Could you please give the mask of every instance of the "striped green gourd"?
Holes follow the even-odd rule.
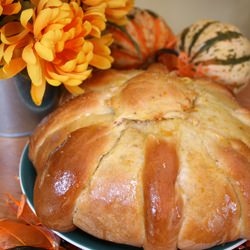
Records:
[[[192,63],[196,68],[199,64],[202,65],[203,73],[208,77],[215,79],[231,88],[234,92],[238,92],[242,88],[250,82],[250,41],[242,34],[238,28],[232,25],[213,20],[200,20],[187,28],[182,32],[178,38],[178,50],[186,53],[189,58],[189,63]]]

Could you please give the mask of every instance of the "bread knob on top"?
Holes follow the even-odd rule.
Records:
[[[34,190],[34,203],[37,214],[43,224],[53,229],[64,232],[70,231],[77,227],[88,233],[105,240],[137,246],[142,246],[146,249],[203,249],[241,238],[250,239],[250,113],[239,106],[234,97],[223,87],[208,81],[171,76],[162,69],[144,71],[121,71],[111,70],[95,74],[86,85],[86,93],[69,101],[60,107],[41,123],[30,139],[29,156],[38,172]]]

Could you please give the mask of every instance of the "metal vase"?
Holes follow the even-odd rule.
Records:
[[[16,137],[27,136],[31,134],[34,129],[41,120],[44,117],[53,110],[57,102],[57,92],[55,88],[48,86],[47,87],[43,101],[41,106],[36,106],[33,102],[30,95],[30,82],[28,78],[20,74],[12,78],[5,80],[0,80],[0,137]]]

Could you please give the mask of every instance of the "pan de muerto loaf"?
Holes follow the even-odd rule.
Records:
[[[172,76],[160,69],[149,71],[117,71],[111,70],[98,73],[86,84],[86,93],[65,103],[41,123],[31,137],[29,155],[37,171],[37,177],[34,192],[34,203],[37,214],[43,224],[58,231],[69,231],[77,227],[99,238],[115,242],[128,244],[154,250],[169,249],[202,249],[240,238],[250,239],[250,113],[241,107],[227,90],[213,83],[200,80],[194,80]]]

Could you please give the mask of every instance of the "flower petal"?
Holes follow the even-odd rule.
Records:
[[[82,26],[82,36],[85,37],[91,32],[92,28],[92,26],[90,22],[89,21],[85,21]]]
[[[23,10],[20,17],[20,21],[23,27],[31,31],[32,30],[32,26],[29,22],[29,21],[32,17],[34,13],[34,10],[32,9],[25,9],[27,10]]]
[[[109,47],[97,41],[95,42],[96,41],[92,41],[94,45],[94,53],[100,55],[106,56],[107,54],[107,56],[111,54],[111,51]]]
[[[90,34],[90,35],[94,37],[99,38],[101,37],[101,33],[100,29],[96,28],[98,27],[93,26],[91,31]]]
[[[5,49],[4,54],[4,59],[7,64],[9,64],[11,59],[12,59],[13,54],[14,50],[16,47],[15,43],[14,45],[10,45]]]
[[[68,91],[74,95],[79,95],[84,93],[84,89],[83,89],[79,86],[73,86],[65,85],[65,87]]]
[[[20,72],[25,68],[26,64],[22,58],[20,57],[18,58],[12,59],[9,64],[4,65],[0,70],[0,78],[3,79],[14,77],[16,74]]]
[[[37,86],[33,84],[33,83],[32,81],[31,90],[31,95],[32,99],[36,105],[40,106],[41,105],[44,94],[45,93],[46,85],[45,80],[41,85]]]
[[[23,29],[21,23],[17,22],[9,22],[2,27],[1,32],[1,41],[6,44],[12,44],[16,43],[25,37],[28,33],[28,31]]]
[[[100,40],[102,41],[102,43],[108,46],[110,46],[112,44],[113,40],[112,34],[110,33],[103,35]]]
[[[84,64],[80,64],[76,66],[75,71],[76,72],[78,73],[83,72],[86,70],[87,70],[88,66],[88,63],[82,63]]]
[[[124,26],[126,25],[128,21],[126,16],[121,18],[115,18],[111,16],[109,16],[107,15],[108,20],[109,22],[117,24],[119,26]]]
[[[61,82],[57,80],[49,78],[46,77],[46,80],[50,85],[55,86],[60,86],[61,84]]]
[[[108,8],[116,8],[125,7],[126,5],[127,0],[110,0],[106,3],[108,4]]]
[[[105,70],[103,69],[109,69],[111,66],[111,61],[106,57],[101,56],[96,54],[94,54],[92,60],[90,62],[91,65],[99,69]]]
[[[84,39],[81,37],[76,37],[75,39],[71,39],[71,40],[65,42],[65,48],[71,49],[76,48],[82,47],[83,43],[84,43]]]
[[[17,14],[21,9],[21,5],[20,2],[16,2],[18,3],[13,3],[4,7],[2,14],[7,15]]]
[[[82,80],[76,79],[71,79],[69,80],[64,82],[64,85],[75,86],[77,86],[81,84],[82,82]]]
[[[86,58],[85,60],[89,63],[93,58],[94,54],[93,51],[91,51],[86,55],[85,59]],[[80,60],[79,63],[81,63]]]
[[[28,64],[35,64],[37,59],[36,58],[36,57],[34,53],[33,47],[33,43],[32,43],[28,44],[28,45],[24,47],[22,54],[22,57],[24,61]]]
[[[87,5],[94,6],[99,4],[104,0],[83,0],[83,3]]]
[[[69,78],[69,77],[63,74],[58,74],[51,64],[49,63],[47,63],[45,69],[46,69],[45,71],[48,76],[48,78],[52,79],[59,82],[63,82],[68,80]]]
[[[27,68],[28,74],[31,79],[32,83],[36,86],[38,86],[42,85],[45,80],[43,73],[42,66],[38,56],[35,64],[27,64]]]
[[[60,66],[61,70],[65,71],[66,72],[72,72],[75,68],[77,63],[76,58],[75,60],[71,60],[66,62],[64,65]]]
[[[37,7],[37,12],[40,12],[46,5],[49,1],[50,0],[39,0],[36,5]]]
[[[85,41],[83,47],[82,46],[82,51],[85,53],[92,51],[93,51],[94,46],[93,45],[90,41]]]
[[[48,48],[52,48],[56,45],[54,44],[60,42],[60,41],[65,42],[61,40],[63,39],[63,32],[63,30],[62,32],[61,27],[57,27],[58,29],[53,30],[49,30],[44,34],[40,40],[41,43],[45,46],[50,47]]]
[[[53,7],[60,7],[62,5],[62,1],[60,0],[49,0],[48,2],[47,0],[46,8]]]
[[[52,9],[44,9],[42,10],[41,10],[35,20],[33,30],[34,28],[34,36],[37,37],[45,27],[49,24],[51,19],[50,19],[53,13]]]
[[[1,62],[4,54],[4,50],[5,44],[4,43],[0,43],[0,62]]]
[[[64,75],[68,76],[68,80],[62,82],[65,83],[66,83],[73,86],[78,85],[80,85],[73,81],[71,82],[72,79],[80,80],[78,81],[83,81],[87,79],[90,75],[92,71],[93,70],[87,70],[83,72],[77,73],[76,72],[70,73],[66,73],[62,71],[59,69],[58,68],[58,73],[62,74],[66,74]]]
[[[54,57],[54,55],[53,51],[39,42],[36,42],[35,45],[35,49],[38,55],[42,58],[47,61],[53,61]]]

